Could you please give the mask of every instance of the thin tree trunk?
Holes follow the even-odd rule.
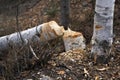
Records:
[[[7,50],[9,50],[10,46],[18,47],[22,47],[25,43],[26,45],[28,41],[32,43],[37,42],[41,42],[50,40],[58,37],[62,35],[63,35],[64,30],[62,26],[61,28],[55,21],[49,21],[51,22],[41,24],[41,25],[31,28],[27,30],[21,31],[19,34],[18,32],[8,35],[1,37],[0,38],[0,52]],[[24,44],[23,42],[24,39]],[[21,33],[21,37],[20,35]],[[22,40],[21,38],[22,36]]]
[[[70,8],[70,0],[61,0],[61,23],[64,27],[67,31],[67,29],[69,24],[69,20]]]
[[[100,56],[105,56],[105,57],[109,55],[111,50],[111,48],[113,41],[113,20],[114,10],[114,6],[115,0],[96,0],[95,12],[94,21],[94,30],[92,40],[92,51],[91,51],[92,53],[97,55]]]

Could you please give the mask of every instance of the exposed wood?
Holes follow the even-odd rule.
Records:
[[[41,25],[28,29],[20,32],[20,34],[17,32],[12,34],[1,37],[0,38],[0,52],[3,51],[7,50],[11,47],[9,46],[19,47],[23,46],[23,45],[28,43],[28,40],[30,44],[36,42],[42,42],[50,40],[58,37],[63,35],[64,29],[64,28],[60,26],[54,21],[49,21],[51,22],[41,24]],[[20,35],[21,33],[22,38],[22,39],[21,39]],[[23,38],[24,39],[24,43],[22,40]]]
[[[84,50],[86,46],[85,44],[85,40],[82,34],[82,33],[74,31],[73,31],[68,28],[69,29],[65,31],[64,34],[63,38],[65,47],[66,52],[67,51],[75,49],[80,49]]]

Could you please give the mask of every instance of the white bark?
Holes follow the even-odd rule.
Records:
[[[34,43],[35,42],[41,42],[50,40],[58,37],[62,35],[63,35],[64,29],[64,28],[59,26],[55,21],[49,21],[51,22],[41,24],[41,25],[34,27],[24,31],[21,31],[20,34],[17,32],[6,36],[0,37],[0,52],[3,51],[8,50],[10,46],[19,47],[20,47],[25,44],[27,43],[27,41]],[[21,38],[20,36],[21,33]],[[24,43],[22,42],[24,41]],[[23,41],[22,40],[23,38]]]
[[[94,30],[92,40],[92,51],[90,51],[94,54],[101,55],[108,55],[110,53],[110,49],[112,45],[113,39],[113,20],[114,10],[114,6],[115,0],[96,0],[95,12],[94,21]]]

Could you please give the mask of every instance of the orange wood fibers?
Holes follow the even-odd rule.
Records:
[[[69,30],[65,31],[65,32],[63,37],[66,38],[70,37],[75,38],[79,36],[82,36],[82,33]]]
[[[96,24],[95,29],[98,30],[103,29],[103,26],[97,25]]]

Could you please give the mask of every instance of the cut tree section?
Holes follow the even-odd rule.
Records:
[[[73,31],[68,28],[69,29],[65,31],[64,34],[63,39],[65,47],[66,52],[67,51],[75,49],[80,49],[84,50],[86,46],[85,45],[85,40],[82,34],[82,33],[74,31]]]

